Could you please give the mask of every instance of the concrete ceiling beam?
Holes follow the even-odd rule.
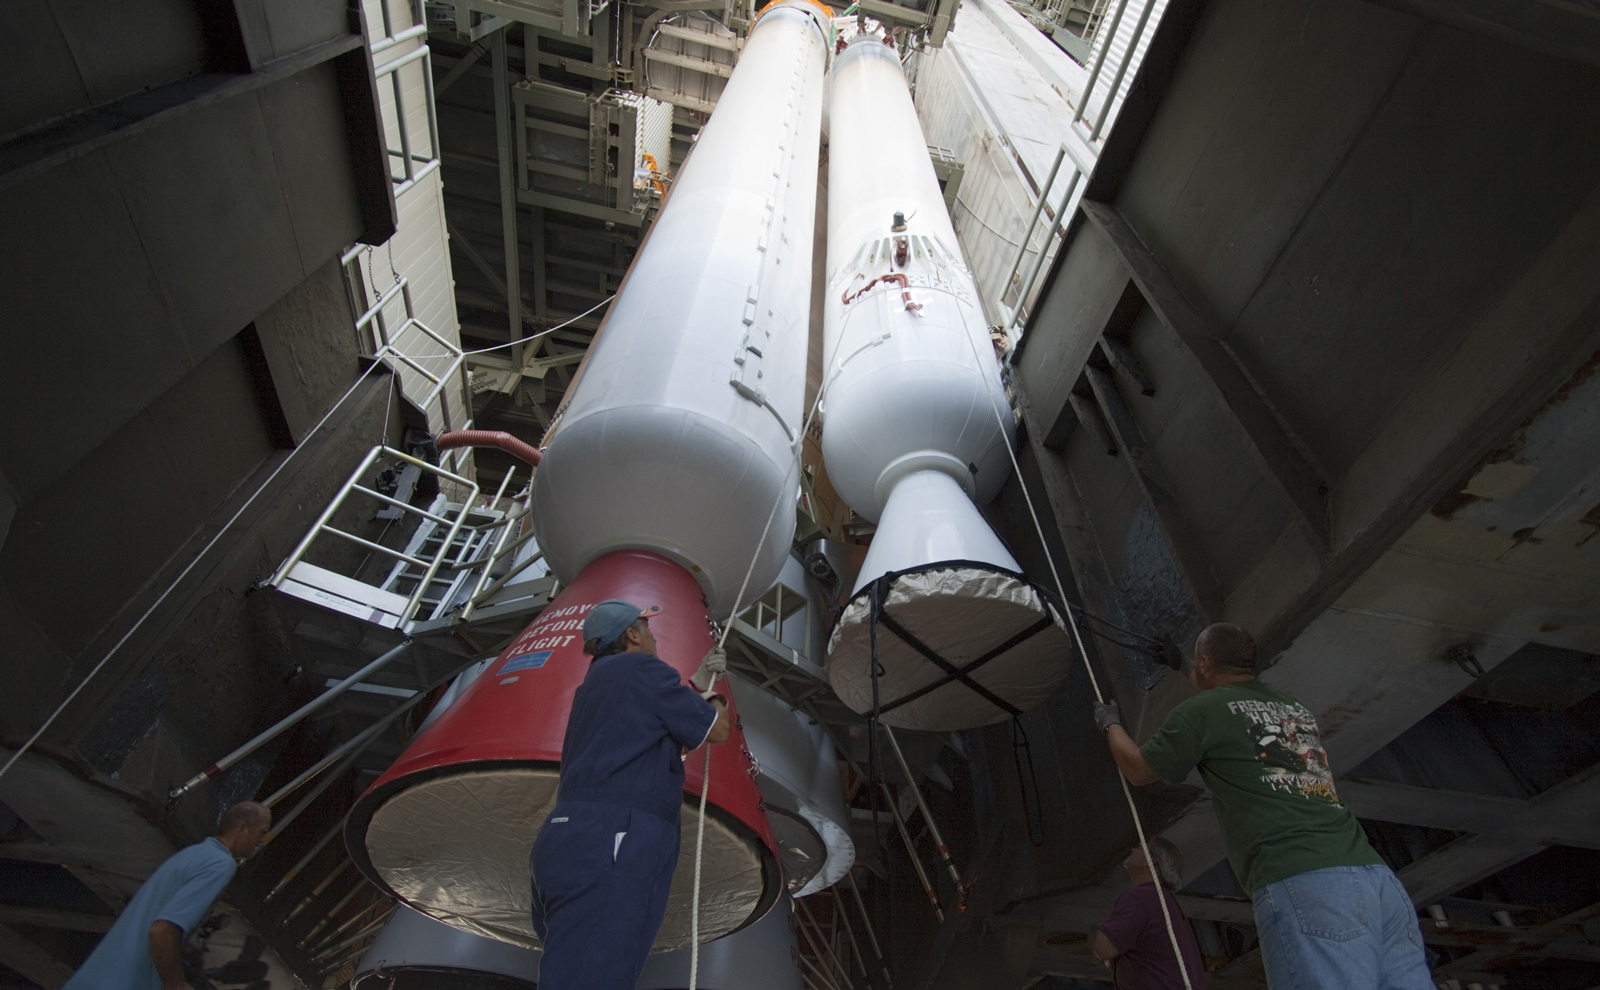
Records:
[[[9,904],[0,904],[0,925],[24,924],[47,928],[70,931],[101,933],[107,932],[116,920],[115,916]]]
[[[1211,562],[1170,494],[1173,489],[1171,480],[1161,476],[1160,468],[1148,455],[1148,447],[1142,432],[1130,413],[1112,375],[1100,367],[1090,364],[1084,366],[1084,372],[1116,445],[1125,455],[1137,489],[1175,556],[1202,625],[1221,620],[1224,610],[1222,590]]]
[[[1080,203],[1081,210],[1114,246],[1135,284],[1167,330],[1174,334],[1199,363],[1268,473],[1275,478],[1313,533],[1325,544],[1328,536],[1328,484],[1296,446],[1274,410],[1252,384],[1246,372],[1223,345],[1217,327],[1193,305],[1122,214],[1112,205],[1085,199]]]
[[[72,974],[72,969],[49,952],[5,924],[0,924],[0,963],[13,970],[47,990],[58,990]]]
[[[1400,823],[1473,834],[1524,838],[1538,845],[1553,844],[1600,849],[1600,821],[1596,821],[1593,810],[1600,797],[1600,776],[1591,776],[1579,783],[1530,801],[1526,801],[1389,783],[1343,780],[1337,784],[1339,796],[1358,818]]]
[[[1436,903],[1439,899],[1527,858],[1544,848],[1541,844],[1523,839],[1475,835],[1458,839],[1398,871],[1397,875],[1416,904],[1425,906]]]
[[[1582,4],[1548,0],[1366,0],[1372,3],[1503,42],[1569,60],[1600,66],[1600,16]]]

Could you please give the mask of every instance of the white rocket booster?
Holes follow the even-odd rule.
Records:
[[[849,506],[878,525],[853,594],[831,638],[827,670],[838,695],[857,712],[874,709],[874,687],[885,723],[912,728],[955,729],[999,721],[1045,699],[1065,675],[1071,658],[1056,605],[1020,575],[1020,567],[975,507],[995,497],[1008,474],[1012,418],[975,285],[961,255],[898,58],[879,38],[858,36],[834,61],[829,108],[829,210],[822,449],[830,481]],[[875,638],[881,667],[875,685],[869,660]],[[874,622],[874,587],[882,604]]]
[[[539,544],[564,590],[359,799],[347,822],[348,846],[366,877],[434,918],[462,929],[528,946],[538,944],[529,916],[528,851],[558,793],[558,769],[570,701],[590,666],[576,627],[597,601],[617,597],[666,609],[653,627],[661,660],[688,676],[712,644],[711,618],[727,615],[748,572],[751,597],[768,587],[788,554],[799,484],[794,439],[801,428],[821,110],[831,27],[825,8],[808,0],[777,0],[757,17],[735,70],[629,273],[534,476],[535,526]],[[706,770],[693,755],[685,772],[685,843],[656,949],[688,945],[697,830],[689,800],[709,772],[698,933],[712,940],[754,923],[783,895],[778,857],[736,718],[732,738]]]
[[[715,617],[729,613],[758,542],[763,548],[749,587],[764,590],[778,574],[792,538],[795,514],[790,506],[772,507],[799,486],[793,445],[802,426],[816,180],[823,90],[831,27],[820,6],[803,0],[783,0],[766,8],[753,28],[734,72],[632,267],[535,476],[537,536],[554,573],[567,583],[591,560],[615,549],[644,549],[668,557],[695,574]]]

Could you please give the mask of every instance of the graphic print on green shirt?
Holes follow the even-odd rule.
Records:
[[[1296,700],[1253,679],[1208,690],[1179,704],[1140,750],[1145,759],[1166,781],[1182,782],[1197,765],[1210,792],[1231,865],[1246,893],[1302,872],[1331,867],[1382,864],[1353,815],[1340,802],[1314,715]]]

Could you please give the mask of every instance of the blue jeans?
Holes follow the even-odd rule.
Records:
[[[1256,889],[1252,899],[1268,986],[1277,990],[1435,990],[1426,960],[1416,914],[1408,894],[1388,866],[1371,865],[1321,869],[1299,874]]]

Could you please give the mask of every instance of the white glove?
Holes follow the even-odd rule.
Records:
[[[712,686],[727,670],[727,659],[724,649],[720,646],[715,646],[704,658],[698,670],[690,679],[690,684],[703,696],[708,696],[712,693]]]

